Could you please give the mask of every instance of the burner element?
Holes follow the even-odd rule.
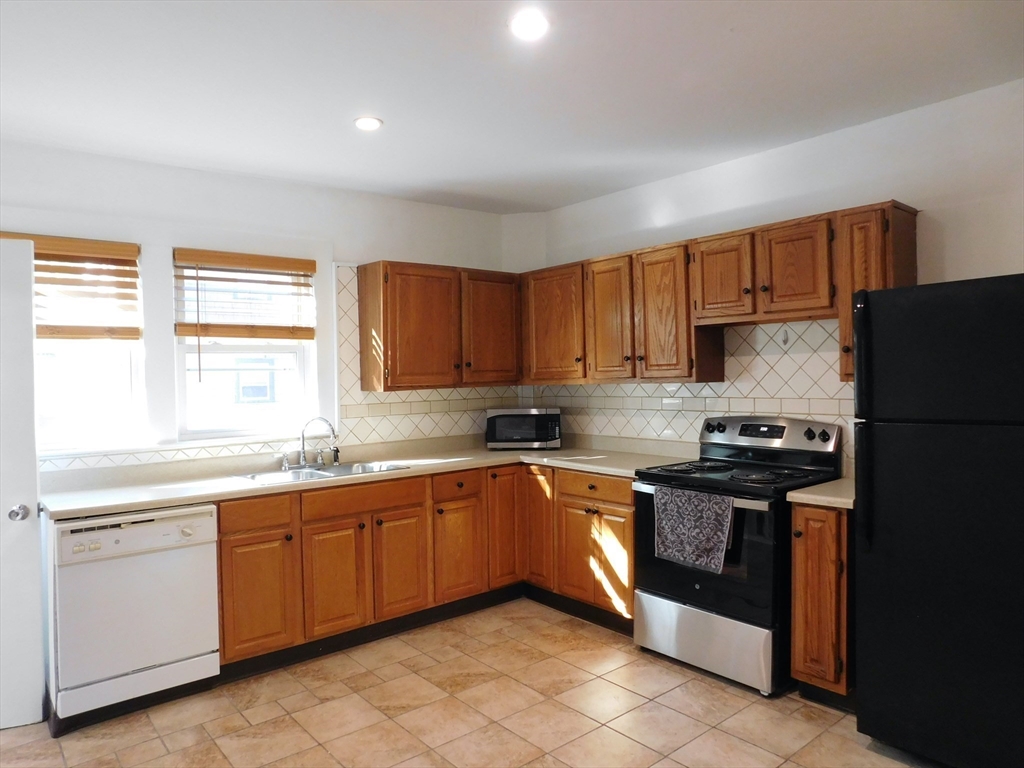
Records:
[[[752,483],[770,483],[775,482],[781,479],[779,475],[773,471],[771,472],[758,472],[736,471],[731,474],[729,479],[741,482]]]
[[[696,461],[688,462],[685,466],[695,471],[722,472],[732,469],[732,465],[725,462],[703,460],[705,461]]]
[[[769,473],[785,478],[800,478],[808,476],[807,472],[801,470],[777,468],[773,468]]]

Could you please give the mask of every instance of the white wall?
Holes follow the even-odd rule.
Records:
[[[1024,271],[1024,79],[765,152],[551,211],[546,216],[546,254],[550,265],[894,198],[919,209],[918,224],[919,282],[928,283]]]
[[[546,215],[542,213],[505,214],[501,219],[502,269],[511,272],[524,272],[542,268],[546,265]]]
[[[171,250],[179,246],[312,258],[319,264],[314,286],[318,297],[317,327],[334,329],[336,307],[333,262],[354,264],[386,259],[497,269],[502,265],[502,223],[498,215],[268,179],[171,167],[5,141],[0,142],[0,229],[30,233],[128,241],[142,244],[140,262],[147,343],[146,393],[152,402],[173,403],[175,387]],[[318,413],[334,420],[338,417],[337,356],[334,334],[324,331],[317,338]],[[150,408],[156,441],[172,440],[176,431],[173,409]],[[167,300],[155,301],[147,297],[162,296]]]

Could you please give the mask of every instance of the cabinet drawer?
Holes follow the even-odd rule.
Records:
[[[219,506],[220,532],[223,534],[277,527],[288,527],[292,525],[293,503],[297,501],[297,494],[284,494],[247,499],[221,502]]]
[[[482,492],[484,471],[479,469],[460,472],[455,472],[432,476],[433,501],[440,502],[477,495]]]
[[[426,500],[427,479],[422,477],[399,480],[361,484],[301,493],[302,521],[308,521],[325,519],[404,506],[414,506],[424,504]]]
[[[558,470],[556,482],[558,493],[590,499],[600,500],[629,505],[633,504],[632,488],[630,479],[613,477],[606,475],[583,473],[570,471]]]

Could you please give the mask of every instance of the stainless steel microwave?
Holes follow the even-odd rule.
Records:
[[[556,449],[561,446],[560,433],[560,408],[520,408],[518,409],[490,409],[486,411],[486,446],[491,449],[513,449],[522,448],[545,449]]]

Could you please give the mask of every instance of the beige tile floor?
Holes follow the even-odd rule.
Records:
[[[806,701],[794,694],[771,698],[634,647],[630,638],[523,599],[245,680],[51,739],[43,724],[0,731],[0,767],[112,768],[133,766],[327,768],[335,766],[456,766],[460,768],[490,768],[522,766],[725,768],[729,766],[802,768],[876,767],[918,764],[856,732],[854,717]]]

